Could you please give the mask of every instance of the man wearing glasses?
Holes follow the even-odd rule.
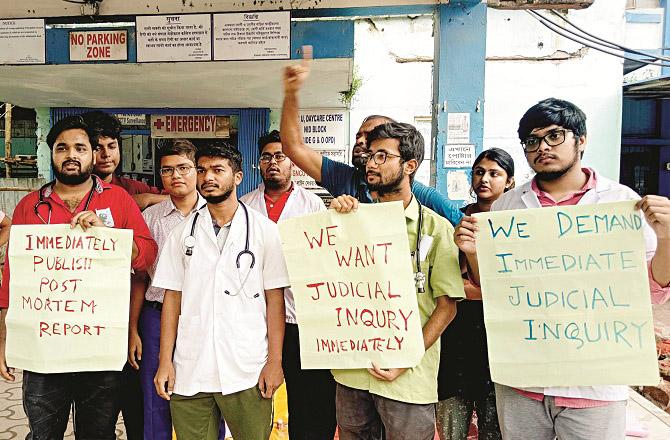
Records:
[[[129,328],[128,361],[133,368],[139,370],[144,404],[144,440],[170,440],[172,436],[172,426],[169,403],[157,395],[153,380],[158,368],[160,337],[161,314],[163,303],[164,289],[150,286],[156,267],[157,260],[147,272],[136,272],[132,279],[131,290],[131,306]],[[196,190],[195,147],[190,141],[182,139],[172,139],[159,152],[160,174],[163,186],[169,195],[169,199],[145,209],[142,214],[160,251],[172,230],[193,212],[201,207],[206,203]]]
[[[380,203],[396,201],[403,201],[409,246],[408,250],[419,250],[412,257],[413,270],[416,275],[416,296],[421,323],[425,352],[418,365],[412,368],[380,368],[374,364],[367,369],[332,370],[337,383],[336,406],[340,440],[378,440],[383,438],[382,429],[386,439],[432,440],[435,435],[435,403],[438,399],[437,381],[440,353],[440,336],[456,314],[456,300],[465,297],[458,259],[458,251],[452,239],[453,229],[449,222],[430,209],[421,205],[413,193],[411,184],[424,156],[424,141],[422,135],[411,124],[387,123],[373,128],[368,137],[370,152],[362,157],[366,160],[366,181],[369,189],[378,194]],[[351,195],[342,195],[333,200],[330,207],[341,213],[346,213],[356,209],[359,201]]]
[[[528,163],[536,174],[532,181],[502,195],[492,206],[492,211],[613,202],[640,199],[634,191],[601,175],[591,168],[583,167],[581,161],[586,145],[586,116],[577,106],[567,101],[551,98],[540,102],[529,109],[521,119],[518,132]],[[625,436],[625,412],[629,389],[625,386],[554,387],[548,388],[518,389],[496,384],[497,409],[503,437],[518,440],[598,440],[623,440]],[[644,228],[652,303],[661,303],[670,298],[670,201],[665,197],[649,195],[638,201],[636,207],[642,210],[646,220]],[[479,278],[474,233],[477,221],[472,217],[465,217],[455,232],[455,241],[468,260],[471,279],[478,284]]]
[[[289,437],[295,440],[332,440],[336,428],[335,411],[335,383],[329,370],[301,370],[299,351],[299,337],[293,296],[289,287],[284,292],[286,319],[282,363],[287,389],[289,416]],[[325,209],[323,202],[317,195],[293,183],[291,178],[294,165],[283,152],[279,132],[275,130],[259,138],[260,162],[259,166],[263,183],[255,190],[242,197],[241,201],[276,222],[283,219],[302,216]]]

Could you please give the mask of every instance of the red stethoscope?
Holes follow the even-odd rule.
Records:
[[[39,190],[39,198],[37,202],[34,206],[34,212],[39,219],[45,224],[50,224],[52,211],[52,207],[49,201],[44,198],[44,191],[55,183],[55,180],[42,186]],[[89,192],[83,211],[87,211],[91,202],[95,188],[95,182],[93,182],[91,190]],[[40,214],[39,209],[41,205],[46,205],[48,214],[46,219]]]

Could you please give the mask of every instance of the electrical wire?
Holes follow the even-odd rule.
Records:
[[[573,32],[563,28],[554,22],[535,12],[526,10],[526,12],[550,30],[572,41],[598,51],[626,60],[646,65],[651,65],[663,67],[670,67],[670,64],[629,57],[606,49],[607,48],[600,47],[590,44],[591,40],[581,35],[577,35]],[[649,57],[653,59],[657,59],[653,56]]]
[[[616,43],[611,42],[602,38],[592,34],[578,26],[556,11],[552,10],[551,13],[559,18],[575,29],[587,36],[592,37],[596,41],[588,39],[611,48],[622,50],[626,52],[641,55],[650,58],[670,62],[670,57],[659,56],[627,47]],[[571,32],[568,29],[562,28],[569,32]],[[543,16],[535,11],[538,15]]]

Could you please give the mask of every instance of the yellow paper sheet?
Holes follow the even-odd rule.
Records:
[[[356,213],[339,214],[332,210],[283,221],[279,225],[294,297],[300,334],[301,366],[306,369],[327,368],[345,369],[371,367],[372,362],[383,368],[416,366],[424,353],[423,342],[403,207],[399,201],[372,205],[361,205]]]
[[[133,231],[100,227],[89,228],[85,233],[79,226],[71,230],[69,225],[14,225],[12,229],[9,251],[10,277],[10,300],[7,318],[7,361],[10,366],[41,373],[56,373],[86,371],[121,370],[126,361],[132,239]]]
[[[480,269],[491,374],[495,382],[518,387],[547,386],[633,385],[657,384],[659,379],[651,310],[641,213],[634,210],[634,201],[605,204],[507,211],[478,214],[477,252]]]

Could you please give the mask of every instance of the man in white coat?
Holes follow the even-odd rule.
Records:
[[[293,296],[290,288],[284,290],[286,313],[286,327],[284,339],[282,362],[287,388],[289,419],[289,435],[292,440],[332,440],[336,429],[335,406],[335,382],[329,370],[302,370],[300,360],[299,335]],[[283,152],[279,132],[275,130],[259,138],[258,144],[260,155],[259,166],[263,183],[255,190],[242,197],[241,201],[276,222],[286,218],[297,217],[324,210],[325,205],[319,196],[293,183],[291,179],[294,164]]]
[[[154,382],[158,394],[170,402],[173,424],[179,440],[215,440],[219,433],[219,422],[223,414],[235,439],[269,439],[272,423],[272,396],[283,381],[281,361],[285,319],[284,304],[284,288],[290,285],[277,226],[265,216],[237,201],[236,190],[242,180],[241,155],[235,148],[222,143],[199,150],[196,154],[198,190],[207,203],[174,229],[164,246],[153,279],[153,286],[165,289],[161,320],[159,366]]]
[[[492,211],[603,203],[638,199],[636,208],[642,210],[645,218],[644,228],[649,277],[649,288],[652,302],[661,303],[670,298],[670,201],[665,197],[649,195],[641,199],[634,191],[601,175],[594,169],[582,166],[581,160],[586,146],[586,116],[578,107],[569,102],[550,97],[531,107],[520,120],[518,132],[528,164],[536,173],[533,180],[504,194],[492,205]],[[584,386],[519,389],[496,384],[497,409],[503,438],[519,440],[623,440],[625,436],[625,412],[628,390],[627,386]],[[467,257],[470,278],[479,285],[479,276],[474,233],[477,223],[475,217],[464,217],[455,232],[455,242]]]

